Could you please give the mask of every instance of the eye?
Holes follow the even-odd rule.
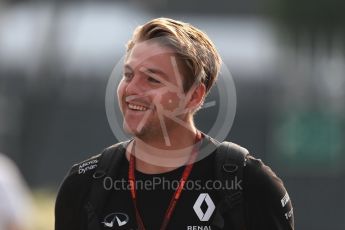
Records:
[[[161,83],[157,78],[150,76],[148,76],[148,81],[152,82],[153,83]]]
[[[134,75],[130,72],[124,72],[123,74],[123,78],[126,80],[130,80],[133,76]]]

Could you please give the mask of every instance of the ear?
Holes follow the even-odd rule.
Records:
[[[187,107],[192,113],[199,108],[199,106],[203,103],[205,96],[206,92],[206,88],[204,84],[202,83],[195,85],[194,87],[193,85],[187,94],[191,94],[186,97],[190,96],[189,97],[189,102],[187,103]]]

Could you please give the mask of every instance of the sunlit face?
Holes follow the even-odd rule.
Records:
[[[142,42],[135,45],[126,58],[123,70],[123,77],[118,87],[117,91],[120,108],[124,117],[124,127],[125,131],[135,136],[156,135],[162,135],[177,126],[179,124],[173,119],[185,119],[187,113],[185,109],[188,98],[183,90],[182,72],[179,68],[177,57],[173,50],[167,47],[164,47],[154,42]]]

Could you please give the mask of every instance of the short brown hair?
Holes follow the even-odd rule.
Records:
[[[168,44],[164,44],[174,49],[181,60],[186,60],[185,65],[187,72],[191,74],[194,78],[188,78],[184,77],[184,90],[187,92],[194,82],[200,82],[204,84],[206,88],[206,94],[209,92],[218,75],[221,63],[221,58],[217,51],[215,46],[205,33],[191,25],[183,22],[167,18],[158,18],[150,21],[143,25],[137,27],[127,45],[127,55],[136,43],[146,41],[151,39],[163,37],[167,40]]]

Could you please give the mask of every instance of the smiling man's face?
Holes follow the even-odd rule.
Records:
[[[165,132],[177,126],[176,122],[172,120],[169,116],[175,117],[184,120],[187,114],[185,110],[188,99],[183,90],[183,81],[181,68],[176,55],[172,49],[160,45],[156,42],[142,42],[135,45],[128,54],[124,64],[123,77],[118,87],[117,92],[120,108],[124,117],[124,127],[125,131],[135,136],[152,135],[156,134],[161,135]]]

